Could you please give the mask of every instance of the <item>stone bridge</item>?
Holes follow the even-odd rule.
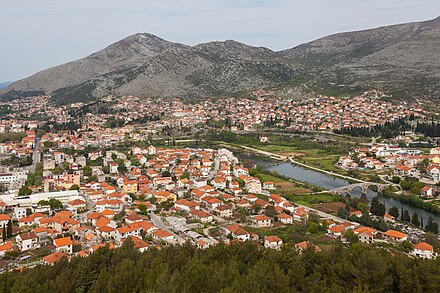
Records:
[[[386,187],[392,186],[392,184],[385,184],[370,182],[365,182],[361,183],[358,183],[347,185],[337,188],[328,191],[331,192],[329,193],[336,194],[348,193],[350,194],[354,188],[361,188],[362,193],[365,194],[370,186],[374,186],[376,187],[378,192],[382,192]]]

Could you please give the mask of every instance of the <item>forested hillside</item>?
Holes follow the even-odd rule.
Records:
[[[384,249],[378,249],[353,245],[349,248],[338,246],[331,251],[314,253],[310,251],[300,255],[292,248],[285,248],[281,251],[266,250],[251,243],[220,245],[204,250],[198,250],[191,246],[171,247],[159,250],[154,249],[142,254],[136,251],[131,244],[125,244],[122,248],[114,250],[102,249],[85,258],[73,258],[70,262],[63,260],[51,267],[43,266],[21,272],[4,273],[0,275],[0,292],[219,292],[335,292],[440,292],[440,259],[433,261],[414,259],[401,254],[393,255]]]

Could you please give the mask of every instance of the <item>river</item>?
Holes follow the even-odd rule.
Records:
[[[268,171],[274,171],[281,175],[288,177],[301,182],[306,182],[313,185],[330,190],[336,188],[350,184],[349,182],[343,179],[294,165],[288,162],[283,162],[281,163],[259,157],[256,157],[252,154],[245,153],[247,154],[240,154],[239,156],[248,166],[250,161]],[[440,224],[440,215],[399,201],[393,198],[387,198],[379,195],[379,200],[385,204],[387,210],[391,207],[396,206],[400,212],[402,208],[408,211],[411,217],[414,212],[418,213],[419,219],[422,218],[425,226],[430,215],[436,223]],[[354,188],[350,195],[357,198],[361,197],[361,188]],[[373,190],[367,190],[367,199],[370,200],[379,194]]]

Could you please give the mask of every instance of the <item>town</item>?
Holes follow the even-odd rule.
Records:
[[[233,241],[252,241],[269,249],[278,249],[292,241],[298,251],[327,249],[338,241],[345,243],[358,242],[370,245],[392,244],[412,256],[431,259],[437,256],[434,247],[424,241],[424,232],[418,237],[403,232],[402,224],[386,212],[381,218],[367,210],[347,209],[348,215],[329,213],[295,202],[294,197],[277,194],[278,187],[274,182],[257,177],[255,170],[248,168],[228,146],[206,147],[177,146],[169,134],[178,128],[182,134],[209,126],[236,131],[247,131],[275,127],[288,131],[309,130],[329,131],[349,126],[370,127],[417,113],[421,115],[421,109],[384,102],[367,95],[351,99],[326,97],[302,103],[270,97],[266,98],[210,100],[190,104],[180,99],[161,100],[143,99],[131,96],[118,99],[107,97],[92,105],[73,104],[68,107],[51,105],[45,97],[32,97],[0,105],[4,110],[0,131],[2,136],[0,147],[1,163],[0,227],[3,231],[0,249],[2,270],[30,267],[40,264],[53,264],[63,258],[85,257],[102,247],[117,248],[129,239],[138,250],[158,249],[163,246],[190,243],[201,249]],[[368,148],[358,148],[348,155],[340,158],[338,166],[345,170],[367,169],[379,172],[390,169],[381,179],[403,184],[405,176],[418,176],[426,185],[417,190],[421,196],[433,199],[436,195],[435,184],[439,182],[440,150],[433,147],[427,156],[419,150],[378,143]],[[355,221],[363,215],[388,223],[382,231]],[[53,119],[49,128],[46,119]],[[110,109],[107,105],[116,101]]]

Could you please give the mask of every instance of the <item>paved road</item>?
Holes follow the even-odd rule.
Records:
[[[178,235],[177,235],[165,225],[161,218],[162,217],[160,217],[153,213],[149,213],[150,219],[154,225],[158,228],[162,230],[164,230],[173,234],[179,243],[184,243],[185,241],[186,240],[182,237]]]
[[[292,202],[293,203],[298,206],[303,208],[307,211],[311,211],[315,212],[322,218],[326,219],[330,219],[336,222],[342,222],[340,223],[347,221],[347,220],[321,211],[302,205]],[[355,222],[353,222],[349,221],[352,223],[356,226],[360,226],[360,224]]]
[[[36,164],[38,163],[38,159],[40,155],[40,151],[39,150],[40,146],[40,142],[39,138],[36,138],[35,141],[35,145],[34,150],[32,156],[33,163],[32,164],[29,168],[29,171],[32,173],[34,173],[36,168]]]

